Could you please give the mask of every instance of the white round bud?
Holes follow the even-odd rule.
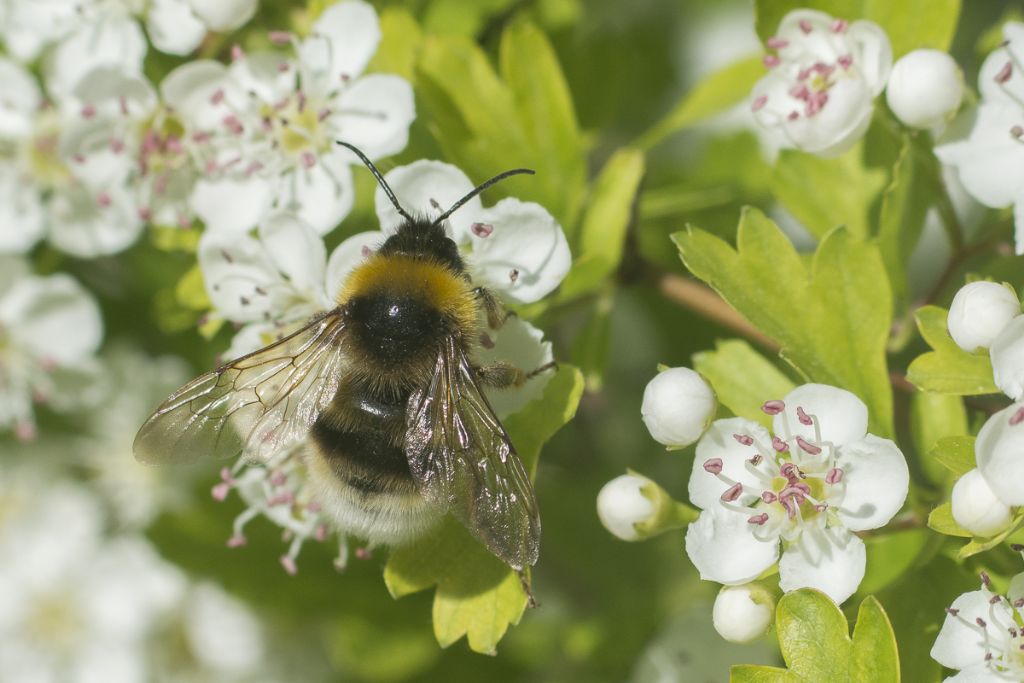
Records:
[[[643,420],[653,438],[660,443],[671,448],[684,447],[697,441],[712,421],[717,408],[716,396],[706,381],[694,370],[687,368],[670,368],[660,372],[647,385],[644,392],[641,411]]]
[[[723,586],[715,600],[712,617],[714,627],[723,639],[736,643],[747,643],[766,633],[771,625],[774,609],[774,599],[768,591],[755,583],[737,586]]]
[[[1018,316],[1011,321],[993,341],[990,348],[990,357],[993,369],[993,379],[998,388],[1014,401],[1018,401],[1024,398],[1024,316]]]
[[[631,541],[641,540],[641,536],[635,525],[652,520],[655,512],[655,503],[643,495],[642,488],[654,482],[644,477],[633,474],[626,474],[615,478],[604,485],[597,497],[597,512],[602,523],[609,532],[622,540]]]
[[[966,473],[957,481],[952,490],[952,516],[959,526],[977,536],[990,537],[1004,530],[1011,521],[1011,509],[996,496],[979,470],[975,468]]]
[[[1001,284],[985,281],[976,281],[963,286],[953,298],[947,318],[947,327],[951,336],[958,346],[970,353],[990,347],[995,339],[1020,312],[1020,304],[1015,293],[1009,288]]]
[[[893,67],[888,80],[886,96],[890,109],[906,126],[922,129],[930,129],[950,119],[959,108],[964,94],[964,84],[960,68],[949,54],[935,49],[918,49],[907,54],[898,60]]]

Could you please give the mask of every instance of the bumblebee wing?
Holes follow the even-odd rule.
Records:
[[[451,512],[493,553],[516,570],[535,563],[538,555],[541,528],[538,506],[530,480],[502,425],[477,384],[474,371],[464,350],[455,338],[449,338],[438,356],[429,387],[414,393],[409,399],[404,447],[413,475],[425,496]]]
[[[142,426],[133,442],[136,459],[148,463],[182,463],[206,456],[226,458],[242,455],[263,461],[303,439],[313,424],[335,395],[346,359],[339,337],[345,325],[341,311],[336,309],[315,319],[302,329],[268,346],[229,363],[190,382],[170,396]]]

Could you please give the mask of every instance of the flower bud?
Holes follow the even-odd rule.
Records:
[[[635,473],[629,472],[610,481],[602,488],[597,497],[597,512],[602,523],[609,532],[622,540],[631,541],[641,540],[671,529],[681,528],[697,517],[697,511],[672,499],[661,487],[651,480]]]
[[[736,586],[723,586],[715,600],[712,617],[714,627],[723,639],[736,643],[747,643],[766,633],[770,627],[775,607],[774,594],[757,582]]]
[[[991,344],[990,354],[993,370],[993,378],[995,383],[1007,396],[1016,401],[1024,399],[1024,316],[1018,316],[1009,323],[999,334]]]
[[[970,353],[990,347],[997,336],[1003,331],[1013,318],[1020,314],[1020,304],[1013,290],[1001,284],[985,281],[976,281],[966,285],[957,292],[951,304],[947,319],[947,326],[951,336],[958,346]]]
[[[952,516],[959,526],[977,536],[988,537],[993,536],[1005,529],[1011,520],[1010,508],[996,496],[979,470],[975,468],[966,473],[957,481],[952,490]]]
[[[959,67],[949,54],[935,49],[919,49],[906,54],[895,63],[889,76],[886,93],[886,97],[890,108],[900,121],[912,128],[928,129],[937,126],[952,117],[959,108],[964,92],[963,78]]]
[[[1024,478],[1024,460],[1021,456],[1024,451],[1024,403],[1015,403],[989,417],[979,432],[975,444],[975,454],[977,466],[991,490],[1005,505],[1014,506],[1024,505],[1024,486],[1020,486]]]
[[[643,420],[653,438],[670,449],[684,447],[697,441],[713,419],[717,408],[716,396],[705,380],[694,370],[687,368],[669,368],[663,370],[649,382],[644,392],[641,411]]]

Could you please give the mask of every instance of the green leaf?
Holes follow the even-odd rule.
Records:
[[[850,670],[850,681],[871,681],[879,683],[886,681],[900,682],[900,669],[897,644],[891,624],[881,604],[873,597],[869,597],[861,603],[853,636],[853,657]]]
[[[952,515],[951,506],[950,502],[945,502],[931,511],[928,518],[928,527],[937,532],[946,535],[971,538],[973,535],[958,525]]]
[[[858,395],[869,407],[872,433],[892,435],[892,398],[884,350],[891,321],[891,295],[882,261],[876,245],[854,239],[845,228],[829,232],[816,251],[809,273],[800,256],[779,228],[759,211],[748,207],[741,217],[735,250],[718,237],[693,227],[672,235],[690,272],[711,285],[727,302],[781,346],[781,355],[809,380],[842,387]]]
[[[794,150],[786,150],[781,153],[775,167],[771,182],[772,191],[781,203],[819,240],[838,225],[845,225],[856,237],[865,238],[871,234],[871,208],[885,185],[887,175],[882,170],[865,166],[863,159],[863,144],[859,144],[841,156],[827,159]]]
[[[561,286],[559,294],[560,299],[570,299],[595,289],[617,268],[622,258],[627,229],[631,221],[634,203],[645,168],[644,157],[641,151],[631,148],[622,148],[612,155],[594,183],[582,220],[578,238],[577,261]]]
[[[927,47],[946,51],[951,44],[956,28],[960,10],[960,0],[902,0],[896,3],[889,0],[757,0],[755,4],[757,33],[763,41],[774,35],[783,17],[794,9],[808,8],[821,10],[835,17],[851,20],[866,19],[876,22],[887,34],[892,44],[895,59],[914,49]]]
[[[990,549],[1004,542],[1012,534],[1024,524],[1024,511],[1018,511],[1006,529],[1002,532],[992,537],[973,537],[972,540],[960,548],[957,555],[958,559],[962,560]]]
[[[976,439],[972,436],[961,435],[940,438],[929,453],[930,457],[951,472],[958,478],[976,467],[975,446]]]
[[[393,7],[383,8],[380,15],[381,42],[368,67],[368,71],[396,74],[410,80],[414,78],[416,58],[423,41],[423,33],[413,16],[403,9]]]
[[[794,383],[772,363],[743,340],[717,341],[715,351],[700,352],[693,356],[693,368],[711,383],[720,402],[736,415],[760,422],[770,428],[773,419],[760,409],[766,399],[783,397],[794,387]]]
[[[924,142],[918,142],[915,149],[915,140],[931,141],[927,136],[919,135],[915,137],[905,133],[901,144],[899,156],[893,169],[891,182],[883,193],[878,231],[878,241],[893,290],[896,306],[899,311],[908,295],[907,266],[910,256],[920,237],[932,199],[935,195],[938,166],[930,150],[923,148]]]
[[[500,48],[500,72],[511,91],[521,124],[539,162],[536,168],[551,196],[544,205],[568,227],[572,227],[584,193],[586,174],[584,149],[569,89],[553,48],[543,32],[527,21],[513,21],[503,33]],[[642,158],[632,163],[639,163],[642,174]],[[460,9],[466,3],[459,2]]]
[[[211,308],[211,303],[205,288],[202,271],[197,263],[184,274],[175,287],[175,298],[177,303],[186,309],[203,311]]]
[[[876,599],[870,596],[861,603],[852,639],[845,616],[830,598],[814,589],[803,589],[783,595],[776,609],[776,627],[782,654],[789,668],[785,671],[774,667],[749,666],[733,667],[730,682],[784,682],[875,683],[900,682],[900,673],[897,645],[891,625],[885,612]]]
[[[384,570],[384,579],[390,593],[396,598],[436,586],[433,604],[434,633],[438,643],[445,647],[465,636],[471,649],[483,653],[493,653],[510,625],[518,623],[526,606],[526,597],[516,573],[490,553],[450,516],[437,529],[409,545],[395,549],[390,556]],[[574,415],[583,389],[583,378],[578,369],[563,365],[546,387],[543,396],[506,420],[505,424],[528,470],[534,471],[542,445]]]
[[[968,433],[967,413],[963,401],[959,396],[926,392],[916,392],[910,396],[911,407],[910,422],[912,438],[917,454],[930,454],[940,441],[945,438],[962,436]],[[935,457],[919,458],[924,470],[934,482],[943,482],[948,478],[946,472]]]
[[[754,56],[731,64],[706,77],[685,95],[668,114],[645,133],[635,144],[642,149],[649,150],[671,135],[723,111],[743,101],[756,83],[767,71],[760,56]]]
[[[614,303],[614,291],[608,291],[598,296],[591,307],[589,317],[578,333],[573,343],[571,356],[580,368],[585,379],[587,390],[599,391],[603,383],[603,375],[608,363],[611,344],[611,314]]]
[[[907,372],[907,380],[926,391],[962,395],[973,395],[999,393],[999,389],[994,385],[991,362],[987,354],[976,355],[968,353],[955,344],[947,330],[947,310],[936,306],[925,306],[915,311],[915,317],[920,334],[933,349],[912,360]]]

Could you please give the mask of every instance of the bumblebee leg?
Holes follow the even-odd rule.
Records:
[[[523,570],[515,570],[519,578],[522,589],[527,597],[527,607],[532,608],[538,607],[539,605],[532,592],[530,582],[525,571]]]
[[[477,287],[473,291],[476,296],[480,299],[484,308],[488,322],[488,326],[492,329],[497,329],[501,327],[509,317],[515,315],[514,313],[505,311],[499,299],[489,290],[483,287]]]
[[[496,388],[518,387],[539,374],[548,370],[557,369],[557,364],[554,360],[528,372],[524,371],[506,362],[497,362],[480,366],[475,369],[478,380],[484,385]]]

